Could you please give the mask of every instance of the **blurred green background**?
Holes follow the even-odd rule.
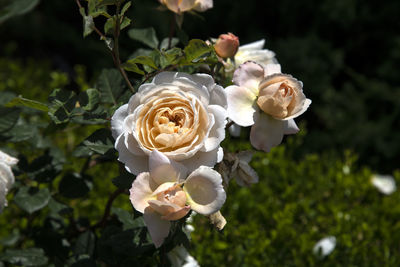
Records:
[[[185,15],[183,28],[190,38],[207,39],[229,31],[238,36],[243,44],[266,38],[266,48],[275,51],[283,71],[303,81],[306,96],[313,101],[310,109],[297,120],[302,126],[303,134],[288,138],[285,144],[268,154],[258,153],[252,163],[260,175],[260,183],[249,188],[240,188],[235,185],[229,188],[229,200],[222,211],[229,223],[222,234],[212,230],[207,221],[196,217],[192,254],[205,266],[307,266],[324,264],[328,266],[395,266],[400,263],[399,230],[399,195],[384,196],[372,187],[369,180],[373,172],[393,174],[399,183],[400,135],[400,19],[400,4],[399,0],[375,1],[348,0],[304,1],[267,1],[257,0],[243,1],[215,0],[213,9],[196,16]],[[42,1],[30,12],[9,19],[0,23],[0,90],[13,91],[28,98],[44,101],[55,86],[72,90],[91,86],[103,67],[113,67],[112,59],[103,43],[94,35],[82,39],[82,20],[75,1]],[[134,28],[154,27],[160,40],[168,36],[170,13],[157,10],[158,0],[135,0],[129,14]],[[339,241],[335,251],[327,258],[316,258],[311,251],[315,242],[327,235],[335,235]],[[128,38],[125,31],[121,37],[121,54],[124,59],[143,45]],[[224,142],[232,152],[247,146],[236,139]],[[84,138],[75,132],[69,143]],[[350,168],[350,173],[343,172],[344,165]],[[103,190],[112,182],[106,180]]]

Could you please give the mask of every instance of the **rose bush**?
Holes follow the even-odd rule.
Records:
[[[250,141],[255,148],[268,152],[273,147],[281,143],[284,134],[292,134],[297,133],[299,129],[293,119],[304,113],[311,103],[311,100],[306,98],[302,89],[303,84],[291,76],[286,74],[281,74],[281,68],[279,64],[268,64],[265,68],[254,62],[249,61],[243,64],[235,71],[233,81],[235,85],[230,86],[226,88],[228,103],[228,114],[230,119],[241,126],[252,126],[250,136]]]
[[[144,220],[154,243],[156,247],[160,246],[168,235],[170,227],[170,221],[178,220],[182,218],[191,210],[195,211],[200,214],[209,215],[218,211],[222,206],[226,199],[226,194],[223,188],[221,175],[217,172],[206,166],[201,166],[189,174],[187,168],[181,164],[175,162],[156,150],[152,150],[149,160],[149,172],[144,172],[139,174],[133,183],[130,192],[130,199],[133,206],[136,210],[144,214]]]
[[[225,127],[227,115],[227,101],[224,89],[215,83],[212,77],[206,74],[197,74],[191,75],[178,72],[164,72],[155,76],[152,82],[140,86],[137,93],[130,98],[129,103],[122,106],[113,115],[111,123],[113,136],[116,140],[115,147],[119,153],[119,160],[125,164],[127,170],[133,174],[148,171],[148,159],[151,151],[157,150],[163,153],[169,158],[182,163],[191,171],[202,165],[213,167],[216,163],[222,161],[223,153],[219,143],[225,138]]]

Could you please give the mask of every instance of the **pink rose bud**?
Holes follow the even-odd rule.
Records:
[[[214,46],[214,48],[218,56],[225,58],[233,57],[237,52],[239,45],[239,38],[233,34],[231,33],[227,33],[229,34],[221,34],[217,40]]]

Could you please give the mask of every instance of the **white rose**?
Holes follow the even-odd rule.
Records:
[[[269,64],[264,67],[254,62],[249,61],[243,64],[235,71],[233,79],[234,85],[230,86],[226,88],[228,103],[228,115],[231,120],[241,126],[252,126],[250,136],[251,144],[256,148],[268,152],[271,148],[280,144],[285,134],[296,134],[299,130],[293,119],[306,112],[312,100],[306,98],[303,92],[303,84],[291,76],[281,73],[281,68],[279,64]]]
[[[154,244],[157,248],[163,243],[165,238],[168,236],[171,224],[170,221],[178,220],[182,218],[191,210],[204,215],[209,215],[218,211],[222,206],[226,199],[226,194],[223,188],[221,175],[209,167],[201,166],[192,172],[188,172],[187,168],[181,164],[167,158],[163,153],[153,150],[149,159],[149,171],[141,173],[135,179],[130,190],[130,199],[133,206],[136,210],[144,214],[144,220]]]
[[[0,152],[0,212],[2,212],[3,207],[7,206],[7,201],[6,196],[8,192],[14,183],[15,178],[11,168],[13,165],[17,164],[18,160],[1,151]]]
[[[206,74],[197,74],[191,75],[184,73],[163,72],[155,76],[152,82],[140,86],[137,93],[132,96],[128,104],[121,106],[112,117],[111,123],[113,136],[116,140],[115,147],[119,153],[119,161],[123,162],[127,170],[133,174],[148,171],[148,159],[151,151],[158,150],[168,157],[183,164],[191,171],[202,165],[212,167],[223,159],[223,152],[219,143],[225,138],[226,112],[227,104],[226,95],[224,89],[215,83],[212,77]]]

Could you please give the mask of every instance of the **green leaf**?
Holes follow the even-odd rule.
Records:
[[[0,132],[2,132],[10,130],[17,122],[19,118],[20,112],[20,110],[16,108],[8,108],[0,107]]]
[[[123,225],[123,231],[144,226],[144,224],[143,217],[139,217],[136,219],[133,218],[133,213],[120,208],[114,207],[113,206],[111,210],[113,214],[117,215],[118,219]]]
[[[124,15],[131,6],[131,1],[130,1],[126,3],[121,10],[120,14],[123,15]]]
[[[168,49],[169,39],[170,38],[164,38],[161,43],[160,46],[160,50],[164,49]],[[176,46],[179,42],[179,40],[180,39],[172,37],[174,38],[171,38],[171,48]]]
[[[107,6],[98,6],[98,0],[89,0],[88,7],[88,14],[94,18],[95,18],[101,15],[108,18],[112,17],[107,13]]]
[[[115,27],[115,16],[114,16],[110,18],[109,18],[104,25],[104,30],[105,34],[113,34]]]
[[[89,35],[93,32],[95,25],[93,19],[94,18],[90,15],[88,16],[83,16],[83,36],[85,37]]]
[[[21,235],[20,234],[19,229],[14,228],[12,232],[6,236],[1,238],[0,240],[0,244],[4,246],[11,246],[15,245],[18,241]]]
[[[0,106],[7,104],[9,102],[16,97],[16,94],[13,92],[4,91],[0,92]]]
[[[56,89],[49,95],[49,111],[48,113],[52,120],[57,124],[68,122],[72,115],[71,114],[76,105],[78,98],[74,92],[60,89]]]
[[[22,15],[30,11],[37,6],[40,1],[41,0],[2,0],[4,1],[0,1],[1,6],[0,9],[0,24],[7,20],[7,19],[11,18],[15,16]]]
[[[97,82],[96,87],[100,92],[100,98],[103,103],[111,103],[116,104],[118,103],[118,99],[123,93],[125,89],[125,84],[123,78],[119,72],[115,69],[104,69],[101,73],[99,77]]]
[[[20,250],[14,249],[9,249],[5,251],[5,252],[1,254],[0,259],[14,265],[31,266],[37,266],[46,265],[48,262],[48,260],[44,253],[43,249],[37,248],[29,248],[27,249]]]
[[[131,59],[126,62],[128,64],[132,64],[132,63],[136,64],[140,64],[149,66],[154,69],[158,69],[154,61],[151,57],[147,56],[138,56],[137,58]]]
[[[161,55],[160,62],[162,68],[163,68],[169,65],[173,65],[177,64],[181,62],[183,58],[183,54],[182,49],[176,47],[165,51],[161,51]]]
[[[90,191],[91,187],[91,183],[87,178],[89,177],[81,177],[79,174],[75,173],[70,173],[68,174],[64,175],[59,184],[59,193],[65,197],[70,198],[79,198],[84,196]]]
[[[122,0],[97,0],[97,6],[99,7],[107,5],[118,5],[116,4],[121,3],[124,1]]]
[[[120,30],[121,30],[129,26],[131,22],[131,20],[129,18],[125,17],[124,17],[120,25]]]
[[[12,107],[21,105],[24,106],[34,109],[46,112],[48,112],[48,107],[46,104],[33,100],[25,98],[20,95],[21,96],[16,97],[6,104],[7,107]]]
[[[200,57],[204,56],[205,54],[210,53],[213,49],[213,48],[203,41],[198,39],[192,39],[194,40],[190,40],[189,44],[184,48],[185,55],[187,62],[192,63],[198,61]]]
[[[137,64],[131,63],[126,62],[126,63],[122,65],[125,70],[128,71],[137,73],[141,75],[143,75],[146,73],[138,67]]]
[[[108,129],[103,129],[105,128],[97,130],[95,132],[90,135],[87,139],[83,141],[83,145],[84,145],[91,150],[99,154],[104,154],[108,151],[114,148],[114,142],[111,133],[112,132]]]
[[[78,256],[79,255],[87,255],[92,256],[95,248],[95,244],[96,238],[95,234],[91,231],[87,231],[79,235],[79,236],[76,242],[74,250],[74,254]]]
[[[48,188],[39,189],[35,188],[25,187],[21,187],[18,191],[15,197],[14,198],[15,203],[22,209],[30,214],[43,208],[47,205],[49,201],[51,196],[49,191]]]
[[[79,94],[79,103],[82,108],[86,111],[90,111],[96,108],[98,105],[100,101],[100,92],[96,89],[90,88],[84,91]]]
[[[154,49],[158,47],[159,42],[156,35],[154,28],[145,28],[141,29],[132,29],[128,31],[128,36],[132,39],[141,42],[146,45]]]

